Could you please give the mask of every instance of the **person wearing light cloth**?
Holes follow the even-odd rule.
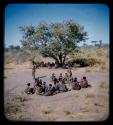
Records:
[[[60,84],[59,88],[60,92],[67,92],[68,90],[67,86],[66,86],[64,81],[63,80]]]
[[[49,96],[53,95],[53,88],[52,84],[49,84],[48,88],[46,92],[47,93],[44,93],[45,96]]]

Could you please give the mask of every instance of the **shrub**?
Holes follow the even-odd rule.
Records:
[[[99,59],[93,58],[83,58],[79,57],[74,59],[68,61],[68,62],[75,63],[80,65],[80,67],[91,66],[95,65],[96,64],[100,64],[101,61]]]
[[[26,96],[18,96],[16,97],[15,98],[15,99],[21,102],[28,101],[30,99]]]
[[[77,58],[75,62],[78,64],[80,64],[81,67],[88,66],[92,66],[96,64],[96,63],[100,63],[98,62],[100,61],[94,58],[78,58],[78,60]]]
[[[21,110],[20,106],[12,103],[7,103],[5,106],[5,114],[15,114],[19,112],[21,112]]]

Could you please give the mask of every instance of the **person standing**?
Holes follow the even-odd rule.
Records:
[[[32,76],[35,81],[35,77],[36,69],[37,67],[36,62],[33,61],[32,64]]]

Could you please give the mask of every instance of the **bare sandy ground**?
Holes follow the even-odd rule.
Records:
[[[68,92],[64,93],[60,93],[53,96],[45,96],[35,95],[37,94],[27,96],[24,92],[23,92],[26,86],[26,83],[31,82],[33,86],[33,80],[31,76],[31,69],[29,64],[20,65],[8,64],[10,65],[5,65],[5,74],[4,74],[6,78],[4,78],[4,95],[5,105],[9,97],[12,98],[17,96],[29,98],[24,101],[19,102],[19,101],[14,100],[14,99],[10,102],[18,105],[21,110],[20,112],[15,112],[15,115],[13,112],[9,114],[5,114],[8,119],[13,120],[17,120],[38,121],[99,121],[107,119],[109,115],[109,72],[104,72],[100,71],[96,72],[86,72],[85,68],[73,68],[72,70],[74,78],[76,76],[79,80],[85,75],[87,78],[92,87],[79,90],[72,90]],[[61,72],[62,73],[64,74],[68,70],[64,69],[55,69],[39,68],[41,69],[37,69],[36,75],[40,77],[43,76],[47,76],[43,78],[42,77],[42,81],[46,81],[49,85],[50,82],[51,84],[50,77],[53,72],[58,76]]]

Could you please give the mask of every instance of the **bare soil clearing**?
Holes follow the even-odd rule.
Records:
[[[87,72],[86,73],[85,68],[73,68],[72,70],[73,76],[78,78],[78,82],[83,76],[86,76],[88,80],[92,87],[82,89],[78,91],[76,90],[72,90],[68,92],[62,93],[57,94],[52,96],[45,96],[35,95],[37,94],[26,96],[23,92],[26,86],[26,83],[31,82],[33,86],[33,80],[31,74],[31,69],[29,64],[20,65],[8,64],[9,65],[5,65],[5,70],[4,87],[4,94],[5,104],[7,103],[7,99],[10,98],[16,98],[16,96],[20,96],[21,97],[25,96],[25,100],[18,101],[18,99],[12,99],[14,100],[10,103],[14,103],[16,105],[18,104],[21,110],[22,111],[17,111],[14,115],[13,111],[9,116],[7,113],[5,114],[8,119],[12,120],[16,120],[43,121],[93,121],[104,120],[108,117],[109,111],[109,72]],[[48,84],[51,83],[50,77],[53,72],[58,76],[61,72],[64,76],[64,73],[68,70],[66,69],[57,69],[39,68],[36,73],[38,77],[45,76],[47,76],[42,78],[42,81],[46,81]]]

